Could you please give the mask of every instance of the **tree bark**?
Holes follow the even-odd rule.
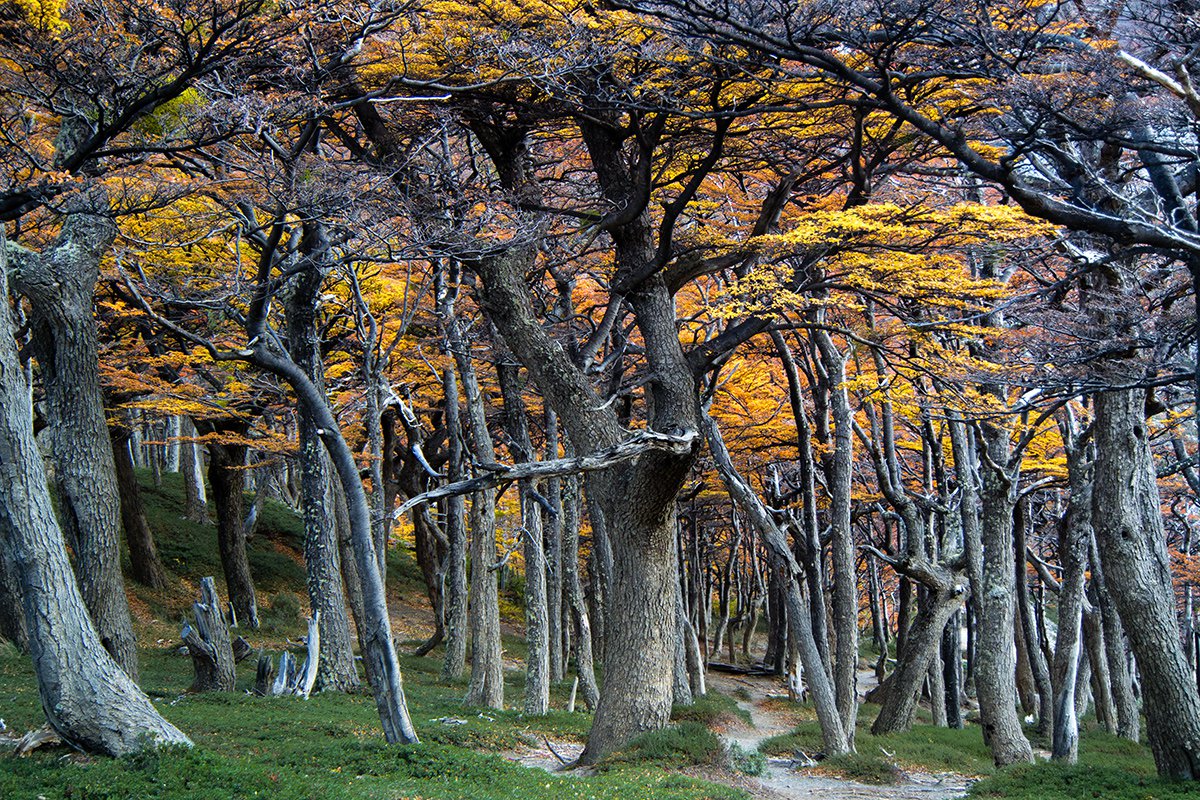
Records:
[[[20,582],[31,652],[42,706],[51,725],[64,740],[86,751],[118,756],[163,744],[191,744],[185,735],[160,716],[148,698],[106,651],[89,616],[68,560],[63,536],[52,509],[42,458],[33,437],[28,387],[17,357],[11,316],[7,302],[0,304],[0,486],[0,545],[10,555]],[[0,297],[8,297],[6,253],[7,247],[0,227]]]
[[[25,619],[19,575],[13,554],[7,546],[0,546],[0,639],[11,642],[23,652],[27,652],[29,648],[28,630]]]
[[[1200,779],[1200,699],[1181,647],[1154,466],[1149,447],[1149,434],[1144,418],[1145,392],[1137,390],[1116,390],[1098,393],[1095,399],[1095,439],[1097,455],[1095,464],[1094,527],[1106,581],[1113,587],[1111,595],[1142,674],[1143,707],[1147,718],[1148,738],[1160,776],[1188,780]]]
[[[1052,742],[1052,759],[1074,764],[1078,756],[1078,720],[1075,713],[1075,687],[1081,654],[1085,575],[1092,529],[1092,481],[1089,448],[1077,442],[1064,424],[1063,429],[1067,455],[1068,478],[1070,491],[1067,512],[1059,542],[1059,560],[1063,570],[1058,599],[1058,631],[1054,654],[1052,680],[1054,695]]]
[[[259,625],[255,592],[246,552],[244,494],[247,445],[235,442],[225,443],[215,442],[208,443],[209,461],[208,476],[216,509],[216,520],[218,547],[229,598],[239,624],[254,629]],[[238,429],[234,434],[243,434],[245,429]]]
[[[204,475],[202,451],[195,441],[182,442],[181,449],[180,465],[185,497],[185,507],[184,516],[191,521],[200,524],[208,523],[207,502],[204,483]],[[197,432],[191,418],[184,418],[180,427],[184,436],[195,436]]]
[[[1009,466],[1009,429],[997,423],[983,424],[987,464],[983,470],[982,500],[983,504],[982,523],[983,564],[976,666],[976,684],[984,736],[997,766],[1033,761],[1032,749],[1024,733],[1016,710],[1014,629],[1015,595],[1015,571],[1013,543],[1013,516],[1017,495],[1016,476]]]
[[[832,661],[835,695],[844,728],[852,740],[856,727],[857,709],[858,615],[858,583],[856,567],[856,551],[851,524],[851,491],[853,448],[852,414],[846,387],[845,357],[838,351],[827,331],[815,331],[814,335],[824,367],[830,391],[830,404],[834,425],[834,448],[830,455],[828,472],[830,501],[831,559],[833,567],[832,617],[836,643]]]
[[[314,419],[301,408],[298,421],[299,457],[301,473],[301,502],[304,521],[304,554],[307,590],[313,615],[319,622],[319,655],[316,680],[320,690],[347,691],[360,685],[352,647],[352,637],[346,603],[343,593],[332,470]],[[302,230],[301,251],[314,268],[299,271],[292,280],[285,305],[288,348],[292,359],[319,392],[324,392],[324,370],[317,327],[321,288],[326,275],[328,246],[323,226],[316,222],[307,222]]]
[[[575,657],[576,673],[588,709],[593,710],[597,704],[599,695],[595,674],[590,622],[579,573],[579,540],[582,500],[580,479],[574,475],[563,480],[563,491],[560,505],[563,510],[562,539],[562,573],[566,601],[575,630],[576,653]]]
[[[468,608],[465,509],[464,499],[460,494],[446,498],[446,534],[448,542],[446,566],[443,570],[446,582],[444,605],[445,649],[442,673],[443,680],[456,680],[464,674],[467,649],[467,618]],[[462,478],[462,437],[457,378],[453,367],[446,367],[443,374],[443,384],[446,408],[446,422],[448,457],[446,471],[448,481],[452,483]]]
[[[472,495],[469,541],[471,566],[468,613],[471,675],[464,703],[473,706],[503,708],[504,682],[499,620],[497,579],[493,566],[497,560],[495,537],[495,490],[487,489]],[[442,274],[439,278],[438,296],[439,310],[448,348],[454,357],[466,401],[468,449],[476,462],[487,463],[495,460],[494,450],[487,424],[486,409],[472,357],[454,310],[452,282]]]
[[[134,469],[130,447],[130,434],[128,428],[116,425],[110,427],[111,442],[121,502],[121,515],[131,562],[131,570],[133,578],[144,585],[157,590],[166,587],[166,573],[158,553],[153,536],[146,518],[139,485]]]
[[[1015,509],[1014,530],[1014,556],[1018,633],[1021,638],[1032,675],[1036,693],[1038,719],[1037,732],[1043,737],[1052,733],[1054,709],[1050,670],[1037,637],[1037,627],[1028,584],[1025,554],[1027,537],[1027,509],[1024,502],[1018,502]]]
[[[524,703],[524,714],[529,715],[543,715],[549,711],[550,667],[550,634],[546,577],[546,562],[543,547],[542,511],[534,496],[536,491],[532,480],[522,479],[518,484],[522,526],[523,549],[525,564],[525,604],[526,642],[528,651]],[[529,436],[527,418],[519,377],[519,366],[499,358],[496,368],[502,396],[504,424],[509,450],[515,463],[533,461],[533,447]]]
[[[58,239],[41,254],[14,247],[12,262],[15,287],[30,300],[33,350],[39,364],[45,391],[45,417],[49,425],[59,514],[65,535],[75,551],[76,572],[85,602],[105,647],[136,682],[138,671],[137,651],[120,565],[120,498],[100,387],[98,339],[93,317],[95,288],[99,273],[99,261],[115,239],[116,227],[111,219],[83,206],[101,200],[100,193],[78,196],[79,210],[68,210]]]

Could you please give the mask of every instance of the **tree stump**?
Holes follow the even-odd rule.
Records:
[[[235,687],[234,656],[226,623],[212,577],[206,577],[201,582],[201,600],[193,604],[195,627],[185,621],[181,637],[187,645],[192,659],[195,672],[193,691],[233,691]]]
[[[319,629],[320,611],[308,620],[308,634],[306,644],[307,653],[303,663],[299,663],[291,653],[285,650],[280,657],[277,671],[272,655],[259,651],[255,687],[255,694],[262,696],[294,695],[307,699],[314,688],[319,660]]]

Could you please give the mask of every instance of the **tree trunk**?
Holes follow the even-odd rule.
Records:
[[[92,312],[100,259],[113,242],[117,230],[111,219],[86,210],[66,214],[60,236],[41,254],[14,247],[14,281],[17,289],[30,300],[33,350],[40,367],[45,394],[45,417],[50,430],[59,515],[65,536],[75,551],[76,572],[85,602],[105,648],[136,682],[138,671],[137,652],[120,564],[120,497],[100,386],[98,341]],[[100,200],[98,194],[78,196],[81,203]]]
[[[473,494],[470,513],[470,557],[471,565],[468,622],[471,640],[470,651],[471,675],[464,703],[473,706],[503,708],[504,685],[498,602],[497,578],[493,566],[497,560],[495,537],[495,491],[489,489]],[[454,357],[466,400],[468,448],[475,462],[486,463],[496,460],[487,422],[485,405],[470,350],[454,312],[452,282],[439,275],[438,302],[448,347]]]
[[[194,665],[195,679],[191,688],[196,692],[233,692],[236,687],[235,660],[225,614],[216,591],[214,579],[206,576],[201,582],[201,599],[193,604],[194,627],[185,621],[181,638],[188,647]]]
[[[245,472],[247,446],[243,444],[210,442],[208,446],[209,458],[208,476],[216,509],[216,520],[218,547],[230,601],[239,624],[254,629],[259,625],[255,592],[246,552],[244,500]],[[243,429],[234,434],[244,433]]]
[[[588,710],[594,710],[599,696],[595,675],[590,623],[579,573],[579,538],[582,500],[580,479],[574,475],[563,480],[563,490],[560,506],[563,510],[562,539],[562,573],[566,601],[575,629],[576,653],[575,657],[576,671]],[[567,456],[573,455],[573,448],[567,447]]]
[[[121,503],[121,515],[131,562],[131,570],[133,578],[144,585],[157,590],[166,587],[166,573],[158,554],[155,542],[146,518],[139,485],[132,461],[128,428],[120,426],[110,426],[110,433]]]
[[[745,480],[737,473],[716,423],[711,417],[704,415],[702,423],[714,460],[731,495],[758,530],[768,550],[768,556],[777,568],[784,572],[788,622],[793,641],[798,650],[806,681],[816,709],[827,754],[840,755],[853,751],[853,742],[842,724],[831,680],[816,645],[811,626],[808,608],[800,592],[798,565],[782,531],[776,526],[769,512]]]
[[[1188,780],[1200,779],[1200,700],[1180,644],[1169,561],[1166,550],[1159,496],[1144,416],[1145,392],[1137,390],[1119,390],[1097,393],[1095,401],[1095,500],[1094,525],[1106,582],[1113,587],[1111,595],[1133,649],[1142,676],[1143,704],[1147,719],[1148,738],[1160,776]]]
[[[467,613],[468,609],[465,513],[464,500],[460,494],[446,499],[447,562],[444,571],[446,582],[444,605],[445,649],[442,673],[443,680],[456,680],[464,674],[467,649]],[[462,479],[462,441],[457,380],[454,368],[449,366],[444,369],[443,380],[446,408],[446,422],[448,457],[446,470],[449,483]]]
[[[1027,509],[1024,502],[1019,502],[1015,508],[1014,530],[1015,576],[1018,631],[1029,665],[1036,693],[1038,718],[1037,733],[1043,737],[1053,732],[1053,690],[1051,685],[1050,670],[1037,638],[1037,627],[1028,584],[1025,554],[1027,535]]]
[[[888,689],[879,714],[872,724],[871,732],[877,736],[907,730],[911,727],[921,688],[942,640],[942,634],[950,617],[961,607],[966,592],[955,580],[947,579],[943,588],[931,592],[909,631],[903,656],[898,661],[896,671],[888,678]]]
[[[67,557],[64,539],[53,512],[41,455],[33,436],[28,386],[18,360],[8,303],[0,304],[0,487],[0,546],[10,555],[20,582],[31,653],[42,705],[51,725],[65,741],[86,751],[119,756],[161,744],[191,744],[187,737],[159,715],[149,699],[109,655],[90,619]],[[8,297],[6,253],[7,247],[0,227],[0,297]]]
[[[301,493],[305,525],[304,557],[310,606],[319,624],[319,656],[316,683],[319,690],[349,691],[359,686],[359,679],[353,651],[353,640],[346,600],[343,590],[341,551],[337,526],[335,487],[328,458],[320,439],[301,419]]]
[[[182,482],[184,487],[185,503],[184,517],[201,525],[208,522],[207,504],[205,490],[202,451],[194,441],[182,442],[180,462]],[[197,432],[190,418],[183,418],[182,431],[184,436],[195,436]]]
[[[523,549],[525,564],[525,611],[527,658],[524,709],[525,715],[543,715],[549,711],[550,669],[550,635],[546,578],[546,562],[543,547],[542,510],[535,498],[536,488],[531,480],[518,481],[519,499],[522,522]],[[527,418],[517,366],[502,359],[495,364],[503,402],[504,427],[508,438],[508,448],[515,464],[533,461],[533,447],[529,436]]]
[[[1013,513],[1017,495],[1016,476],[1009,468],[1009,432],[1006,426],[987,423],[982,426],[985,433],[985,446],[989,463],[983,470],[982,499],[983,503],[982,524],[983,564],[976,666],[976,684],[984,736],[997,766],[1033,761],[1032,749],[1023,732],[1016,708],[1014,628],[1015,599],[1015,571],[1013,543]]]
[[[554,477],[547,481],[546,494],[553,511],[545,510],[543,515],[544,547],[546,567],[546,585],[549,641],[550,645],[549,659],[551,681],[562,681],[565,675],[568,634],[563,607],[564,596],[562,574],[562,532],[563,518],[562,495],[562,479]],[[559,441],[557,417],[551,409],[547,409],[545,414],[546,424],[546,459],[558,459]]]
[[[838,351],[827,331],[816,331],[813,335],[819,349],[830,391],[830,403],[834,424],[834,447],[828,465],[829,516],[831,535],[831,559],[833,568],[832,617],[836,643],[832,661],[836,702],[845,732],[853,739],[857,716],[858,608],[858,580],[856,568],[856,551],[851,524],[851,491],[853,448],[852,414],[846,387],[845,357]]]
[[[1055,647],[1052,678],[1054,697],[1053,724],[1051,742],[1053,759],[1076,764],[1078,753],[1078,720],[1075,713],[1075,686],[1081,653],[1085,574],[1092,531],[1092,482],[1089,450],[1077,442],[1064,426],[1070,494],[1066,516],[1059,545],[1059,560],[1063,570],[1058,599],[1058,631]]]
[[[352,648],[352,637],[341,577],[342,573],[332,469],[315,421],[302,407],[298,416],[299,459],[301,475],[301,503],[304,522],[304,553],[307,589],[312,612],[319,625],[317,683],[321,690],[345,691],[358,687],[359,681]],[[298,272],[293,278],[285,304],[288,347],[291,358],[306,375],[318,391],[324,393],[324,366],[321,358],[319,333],[317,328],[321,289],[328,267],[323,264],[327,247],[322,226],[313,221],[304,226],[300,248],[314,268]]]

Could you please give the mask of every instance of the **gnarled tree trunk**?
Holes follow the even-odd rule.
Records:
[[[53,512],[41,455],[34,440],[28,387],[17,357],[8,302],[0,303],[0,487],[0,546],[10,555],[20,582],[31,653],[41,700],[49,722],[64,740],[84,750],[118,756],[161,744],[191,744],[187,737],[162,717],[148,698],[105,649],[89,616],[68,560],[63,536]],[[0,227],[0,298],[8,297],[6,244]]]
[[[1143,705],[1147,718],[1148,738],[1160,776],[1178,779],[1200,780],[1200,697],[1180,645],[1170,567],[1166,550],[1155,470],[1149,447],[1149,430],[1144,418],[1145,392],[1138,390],[1116,390],[1098,393],[1095,398],[1095,440],[1096,450],[1093,522],[1104,575],[1142,675]]]
[[[138,673],[136,645],[120,565],[120,497],[101,393],[97,336],[93,315],[94,294],[101,258],[113,242],[117,230],[112,220],[87,207],[67,213],[58,239],[42,254],[16,248],[13,257],[15,287],[30,300],[33,348],[39,364],[45,392],[45,416],[49,424],[59,513],[64,533],[74,550],[79,586],[103,645],[135,681]],[[99,193],[76,198],[81,205],[104,200]]]

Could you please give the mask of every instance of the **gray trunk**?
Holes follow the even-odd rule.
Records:
[[[1166,550],[1159,496],[1144,416],[1145,392],[1137,390],[1100,392],[1095,399],[1095,534],[1106,579],[1142,676],[1143,706],[1147,719],[1148,738],[1160,776],[1191,780],[1200,779],[1200,700],[1180,644],[1169,561]]]
[[[0,546],[11,556],[22,592],[31,653],[42,706],[52,727],[67,741],[84,750],[118,756],[162,744],[191,744],[187,737],[159,715],[149,699],[107,653],[89,616],[68,560],[63,536],[52,508],[41,455],[34,440],[28,386],[18,361],[9,306],[0,303],[0,486]],[[0,228],[0,298],[8,296],[5,240]]]
[[[1052,758],[1074,764],[1078,754],[1078,720],[1075,713],[1075,687],[1082,647],[1082,623],[1085,577],[1091,534],[1092,481],[1089,449],[1074,440],[1064,426],[1070,494],[1065,522],[1059,542],[1059,559],[1063,570],[1058,599],[1058,629],[1053,662],[1052,680],[1054,699],[1052,742]]]
[[[830,404],[834,425],[834,448],[829,458],[828,489],[830,496],[829,515],[831,534],[831,558],[833,569],[832,614],[835,644],[832,661],[835,696],[843,726],[852,740],[856,725],[857,711],[858,613],[858,582],[856,566],[856,551],[851,524],[851,491],[853,448],[852,414],[846,388],[845,358],[837,349],[827,331],[816,331],[815,336],[830,388]]]
[[[542,509],[535,498],[536,488],[531,480],[523,480],[518,483],[520,507],[523,525],[518,534],[522,537],[525,566],[525,612],[527,657],[524,709],[525,715],[541,715],[549,712],[550,666],[550,639],[545,554],[543,548]],[[528,431],[527,417],[519,379],[518,366],[500,360],[496,366],[503,401],[504,428],[509,441],[508,446],[514,463],[533,461],[533,450]]]
[[[332,468],[314,420],[301,408],[298,421],[299,459],[301,474],[301,503],[304,521],[304,555],[310,607],[319,624],[319,653],[316,681],[321,690],[345,691],[358,687],[359,681],[352,648],[352,637],[346,603],[342,590],[341,569]],[[320,392],[324,392],[324,370],[317,327],[321,287],[326,273],[318,264],[312,269],[301,271],[293,278],[285,304],[288,346],[292,359]],[[305,229],[301,245],[306,257],[319,259],[325,251],[322,226],[311,222]]]
[[[998,767],[1033,760],[1032,749],[1022,729],[1016,706],[1016,661],[1014,644],[1015,580],[1013,517],[1017,491],[1015,471],[1009,469],[1009,429],[997,423],[984,423],[983,427],[988,464],[982,471],[982,529],[983,561],[975,677],[984,737]]]
[[[548,631],[550,646],[549,660],[551,681],[562,681],[565,676],[565,665],[569,639],[563,611],[562,548],[562,529],[563,519],[562,496],[562,479],[553,476],[546,483],[547,498],[554,511],[544,513],[544,529]],[[557,417],[552,410],[546,410],[546,459],[558,459],[559,443]]]
[[[15,247],[12,262],[15,287],[30,300],[33,351],[39,363],[45,394],[44,412],[50,431],[59,516],[67,539],[73,545],[80,590],[104,646],[135,681],[138,673],[137,653],[120,564],[120,498],[101,392],[97,335],[93,317],[95,289],[101,258],[113,242],[117,230],[111,219],[82,208],[66,215],[56,242],[40,254]],[[99,203],[99,195],[89,198]]]
[[[598,689],[595,676],[590,623],[579,572],[579,538],[582,500],[580,479],[574,475],[564,479],[561,501],[563,512],[562,537],[562,573],[566,601],[574,627],[576,673],[588,709],[593,711],[598,701]],[[567,456],[573,455],[573,448],[567,447]]]
[[[442,672],[443,680],[453,680],[463,677],[467,650],[467,612],[468,608],[465,513],[465,502],[460,494],[446,499],[447,562],[443,571],[446,583],[444,597],[445,653]],[[443,382],[446,407],[446,429],[448,456],[446,470],[449,483],[462,479],[462,442],[457,379],[453,367],[444,369]]]
[[[787,543],[786,536],[776,525],[769,512],[745,480],[737,473],[716,423],[711,417],[704,415],[702,425],[717,467],[731,495],[758,530],[768,551],[768,555],[775,568],[783,571],[787,605],[786,616],[793,644],[798,650],[806,681],[816,709],[827,754],[840,755],[853,751],[853,742],[843,726],[837,706],[831,679],[820,656],[812,631],[808,603],[804,601],[800,588],[800,569]]]
[[[208,522],[207,503],[204,483],[203,452],[194,441],[182,442],[180,461],[181,475],[184,487],[185,501],[184,517],[194,522],[204,524]],[[197,432],[190,418],[184,418],[181,429],[184,436],[195,436]]]
[[[121,516],[131,563],[131,571],[133,578],[144,585],[157,590],[166,587],[166,574],[146,517],[139,484],[135,473],[131,454],[128,428],[115,425],[110,427],[110,433],[121,502]]]

